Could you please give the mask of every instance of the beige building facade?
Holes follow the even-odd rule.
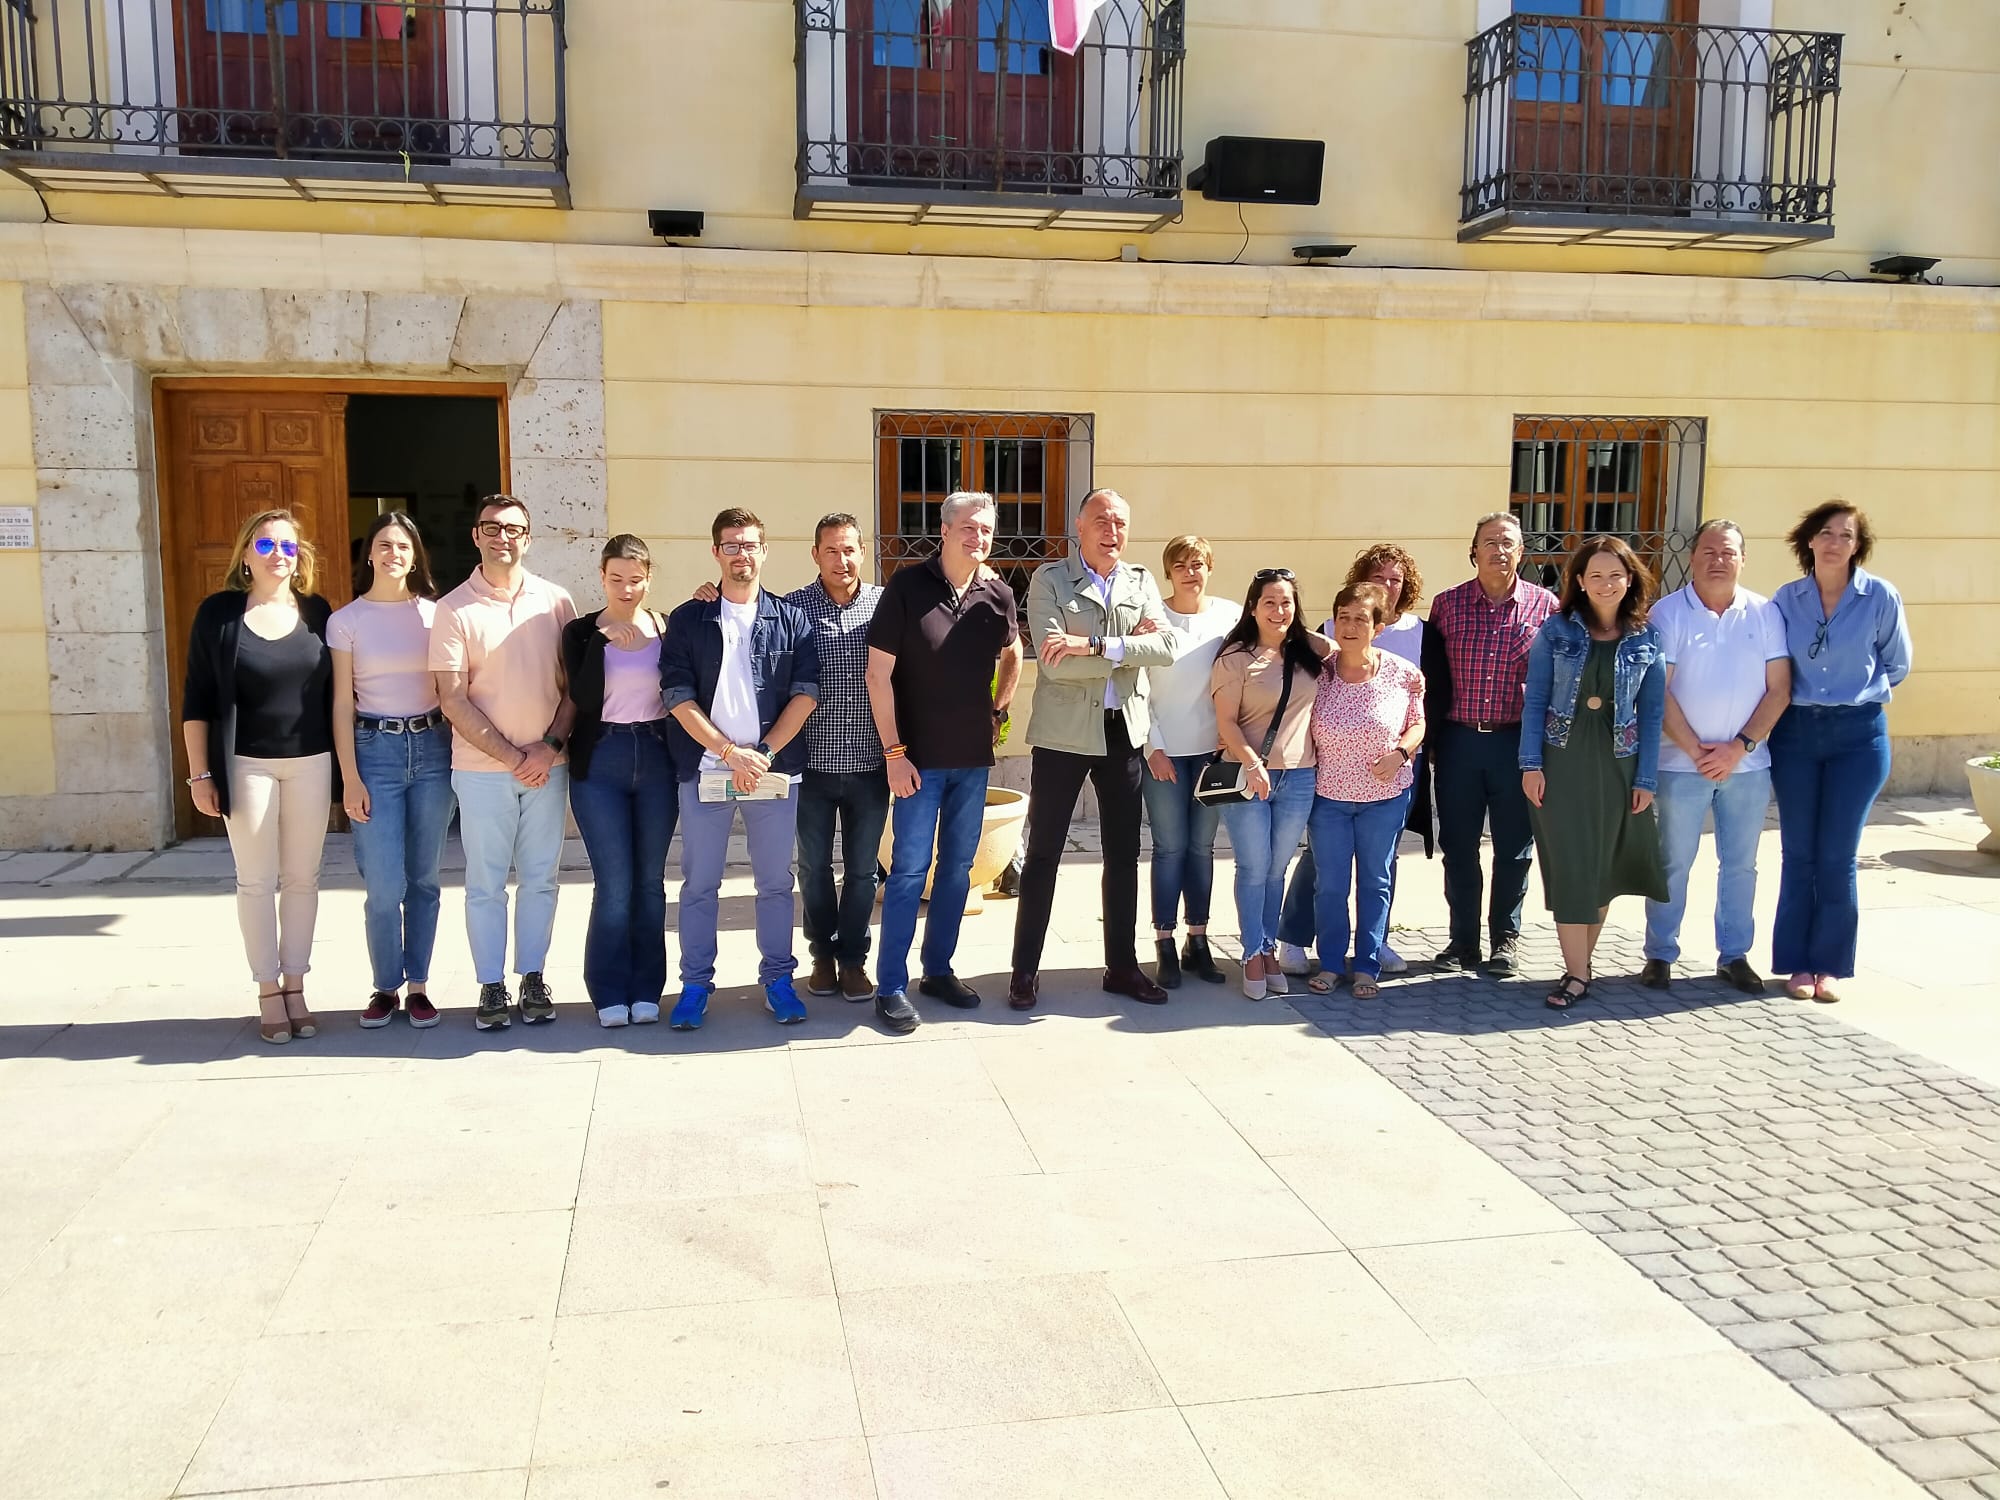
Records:
[[[63,0],[2,41],[0,235],[0,847],[155,847],[195,830],[175,769],[179,630],[216,571],[214,533],[265,502],[300,505],[332,554],[386,505],[412,507],[454,568],[476,494],[503,485],[531,504],[539,531],[531,563],[594,601],[596,548],[616,530],[650,539],[667,601],[709,574],[708,519],[736,503],[767,518],[775,583],[804,582],[813,520],[832,509],[862,516],[884,571],[920,554],[944,490],[966,483],[1001,495],[1004,563],[1016,577],[1059,549],[1076,502],[1095,483],[1132,499],[1140,562],[1181,531],[1211,537],[1226,594],[1262,564],[1293,565],[1319,611],[1358,547],[1385,538],[1411,547],[1433,591],[1464,576],[1471,520],[1512,506],[1546,559],[1599,528],[1632,535],[1671,581],[1698,520],[1727,515],[1748,534],[1752,587],[1793,575],[1779,537],[1804,508],[1837,494],[1868,507],[1881,539],[1874,565],[1908,600],[1919,665],[1891,708],[1898,787],[1962,789],[1962,759],[2000,747],[2000,12],[1968,0],[1747,0],[1516,8],[1486,0],[1107,0],[1074,62],[1049,49],[1032,5],[928,7],[919,0],[630,0],[580,7],[498,0],[360,6],[323,0]],[[1317,205],[1232,202],[1226,136],[1323,142]],[[693,233],[652,234],[650,210],[703,214]],[[1935,259],[1914,281],[1870,266],[1896,253]]]

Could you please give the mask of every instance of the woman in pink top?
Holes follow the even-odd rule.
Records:
[[[358,1020],[363,1028],[383,1028],[403,1008],[413,1028],[434,1026],[439,1015],[426,993],[440,905],[439,867],[455,801],[451,780],[451,732],[441,712],[427,657],[436,590],[419,530],[409,515],[394,511],[378,516],[366,533],[353,602],[332,614],[327,635],[333,666],[333,725],[356,861],[365,882],[364,921],[374,989]]]
[[[1425,735],[1423,674],[1402,658],[1373,645],[1392,607],[1386,590],[1376,583],[1362,582],[1345,585],[1336,597],[1332,626],[1336,652],[1321,673],[1311,718],[1316,770],[1315,795],[1307,829],[1317,871],[1316,916],[1323,971],[1308,986],[1320,994],[1332,990],[1349,941],[1348,887],[1356,887],[1351,973],[1353,997],[1366,1000],[1378,994],[1381,948],[1385,937],[1395,857],[1414,782],[1412,760]]]

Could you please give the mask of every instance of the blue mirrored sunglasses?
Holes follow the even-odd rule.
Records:
[[[275,539],[268,537],[259,537],[253,543],[253,548],[259,556],[268,557],[276,550],[281,552],[286,558],[296,558],[300,546],[296,541]]]

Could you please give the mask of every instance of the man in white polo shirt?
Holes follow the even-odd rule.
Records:
[[[1665,730],[1656,803],[1669,895],[1665,902],[1648,901],[1642,985],[1667,989],[1679,948],[1688,877],[1707,817],[1713,813],[1719,874],[1715,918],[1718,976],[1745,993],[1762,993],[1764,982],[1747,961],[1753,939],[1757,849],[1771,795],[1770,756],[1765,740],[1790,701],[1790,664],[1783,622],[1768,599],[1738,586],[1744,559],[1743,535],[1734,522],[1706,521],[1695,534],[1689,583],[1656,604],[1649,618],[1663,639],[1668,674]]]

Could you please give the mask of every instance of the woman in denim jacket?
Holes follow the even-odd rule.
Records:
[[[1595,948],[1612,898],[1626,893],[1663,901],[1666,888],[1653,804],[1665,703],[1665,663],[1660,635],[1647,623],[1652,577],[1623,540],[1601,536],[1586,541],[1568,561],[1559,611],[1541,629],[1530,651],[1518,762],[1531,815],[1547,904],[1554,915],[1565,971],[1545,999],[1550,1008],[1565,1009],[1588,997]]]

